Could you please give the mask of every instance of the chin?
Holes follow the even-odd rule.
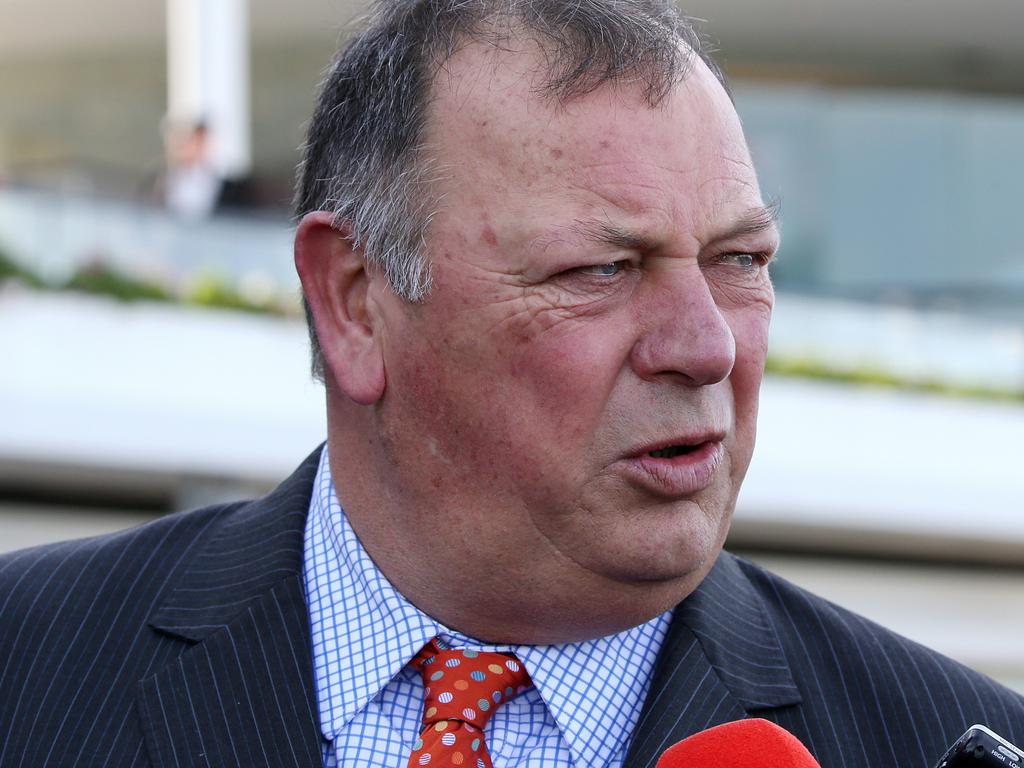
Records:
[[[679,585],[681,589],[692,591],[712,567],[722,549],[729,526],[727,517],[718,529],[710,531],[700,527],[687,526],[684,531],[661,535],[653,534],[643,551],[630,553],[629,557],[616,558],[610,561],[608,573],[618,580],[629,583]]]
[[[601,601],[602,607],[600,615],[593,617],[590,636],[602,636],[622,632],[645,623],[664,613],[673,609],[693,592],[703,577],[690,574],[690,578],[638,581],[634,581],[625,589],[616,591]]]
[[[667,558],[649,559],[630,565],[619,564],[612,574],[614,579],[627,584],[648,585],[669,585],[693,582],[691,588],[696,586],[710,568],[714,558],[707,555],[681,559],[677,557]],[[657,562],[662,559],[666,562]]]

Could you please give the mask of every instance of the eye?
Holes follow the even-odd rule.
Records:
[[[626,260],[621,260],[613,262],[602,264],[579,267],[573,270],[577,273],[602,277],[613,277],[626,269],[630,266],[630,262]]]
[[[716,261],[721,264],[736,266],[745,270],[752,270],[766,265],[769,259],[763,254],[737,252],[722,254],[716,258]]]

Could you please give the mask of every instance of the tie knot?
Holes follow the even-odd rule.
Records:
[[[482,730],[498,706],[510,699],[530,683],[529,676],[521,664],[510,654],[464,650],[442,650],[432,640],[414,657],[412,665],[420,670],[426,690],[424,727],[450,720],[458,720]]]

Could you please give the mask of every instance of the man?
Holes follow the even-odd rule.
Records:
[[[1024,739],[1024,701],[990,681],[720,551],[751,451],[773,293],[766,268],[778,244],[773,210],[762,201],[740,126],[720,78],[691,29],[659,0],[432,1],[386,3],[342,54],[325,83],[313,121],[300,183],[295,253],[313,329],[314,361],[327,390],[328,443],[268,498],[176,516],[116,536],[22,552],[0,561],[1,765],[465,765],[526,766],[651,766],[669,744],[715,724],[752,715],[773,719],[797,735],[825,766],[931,765],[967,725],[980,720],[1011,739]],[[514,684],[436,724],[430,710],[459,664],[481,657],[495,675],[522,672]],[[454,729],[469,730],[468,753],[427,751],[434,729],[439,749],[459,749]]]

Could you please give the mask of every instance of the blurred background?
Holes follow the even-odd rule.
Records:
[[[690,0],[683,10],[704,20],[732,83],[766,196],[782,202],[784,245],[774,274],[778,295],[758,447],[740,502],[730,546],[801,584],[1024,690],[1024,234],[1024,5],[1018,0],[859,0]],[[294,166],[320,78],[359,3],[336,0],[90,0],[3,0],[0,20],[0,551],[112,530],[197,504],[262,493],[288,474],[325,436],[321,390],[307,375],[307,349],[291,258],[289,204]]]

